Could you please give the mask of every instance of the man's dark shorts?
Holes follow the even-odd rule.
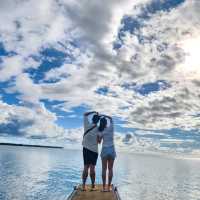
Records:
[[[96,165],[98,156],[98,153],[91,151],[88,149],[84,147],[83,146],[83,151],[84,165]]]

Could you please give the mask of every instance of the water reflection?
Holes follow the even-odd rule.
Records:
[[[70,191],[73,185],[76,185],[80,180],[80,172],[82,165],[81,161],[82,160],[78,159],[80,152],[73,151],[73,155],[70,151],[57,150],[53,149],[40,149],[20,147],[12,147],[6,148],[0,146],[0,199],[12,200],[15,199],[25,200],[30,199],[47,199],[51,198],[56,199],[61,199],[65,197]]]
[[[116,168],[117,179],[116,181],[119,185],[121,193],[122,199],[130,200],[134,199],[141,200],[152,200],[156,199],[161,200],[176,199],[184,200],[193,199],[198,200],[200,193],[200,186],[199,181],[200,172],[194,168],[196,162],[196,166],[200,164],[197,160],[193,164],[184,160],[171,159],[153,156],[130,155],[126,154],[127,155],[121,155],[119,156]],[[194,176],[194,174],[198,174],[198,176]]]
[[[65,199],[75,185],[81,182],[82,158],[82,153],[79,151],[73,151],[58,149],[29,148],[25,147],[4,147],[0,146],[0,200],[31,200],[36,199],[40,200],[47,199],[61,200]],[[199,167],[200,161],[173,159],[146,155],[123,154],[119,154],[116,161],[114,183],[118,185],[122,199],[127,200],[135,199],[136,200],[189,200],[199,200],[200,192],[200,172]],[[101,162],[98,160],[97,171],[97,183],[101,183]]]

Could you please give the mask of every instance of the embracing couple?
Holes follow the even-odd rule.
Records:
[[[85,191],[86,189],[86,181],[88,176],[88,172],[90,172],[91,183],[91,190],[95,190],[95,168],[98,156],[98,144],[102,143],[101,157],[102,161],[102,178],[103,186],[102,191],[106,192],[107,191],[111,191],[111,185],[113,174],[113,166],[116,155],[114,144],[114,133],[113,122],[112,117],[104,115],[100,115],[98,112],[92,111],[93,112],[88,112],[84,114],[84,132],[82,146],[83,144],[83,151],[84,167],[82,175],[82,182],[83,180],[82,190]],[[106,188],[106,173],[108,169],[108,183]],[[88,116],[92,116],[91,121],[91,123]]]

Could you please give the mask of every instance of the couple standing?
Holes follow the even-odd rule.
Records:
[[[98,144],[102,143],[101,157],[102,161],[102,172],[103,190],[101,190],[105,192],[107,191],[111,191],[111,185],[113,174],[113,166],[116,155],[114,144],[114,133],[113,122],[112,117],[104,115],[100,115],[98,112],[93,111],[91,112],[84,113],[84,132],[82,146],[83,144],[83,151],[84,167],[82,175],[82,179],[83,183],[82,188],[84,192],[86,190],[86,186],[85,186],[88,175],[88,170],[90,173],[91,183],[91,190],[95,190],[95,168],[98,156]],[[106,188],[106,173],[108,169],[108,184]],[[91,122],[89,122],[89,116],[90,116],[93,115],[92,118]]]

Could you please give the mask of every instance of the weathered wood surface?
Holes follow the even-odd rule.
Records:
[[[90,186],[88,186],[86,187],[86,191],[82,191],[80,186],[76,188],[75,189],[71,195],[69,196],[67,200],[120,200],[120,198],[118,194],[117,189],[116,191],[113,186],[113,190],[110,192],[102,192],[102,185],[97,185],[95,191],[91,191]]]

